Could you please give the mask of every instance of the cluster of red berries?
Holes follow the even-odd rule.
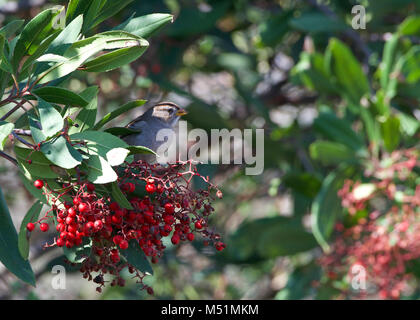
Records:
[[[205,246],[213,243],[216,250],[221,251],[226,247],[220,240],[220,235],[209,229],[208,218],[214,209],[211,204],[215,197],[221,197],[221,192],[197,172],[192,162],[180,162],[169,166],[153,165],[140,161],[126,165],[118,180],[121,193],[128,199],[128,204],[118,204],[112,196],[99,196],[95,186],[90,183],[74,183],[65,185],[61,191],[50,190],[45,182],[38,180],[33,183],[38,188],[43,188],[45,183],[45,193],[50,200],[56,223],[56,229],[59,234],[52,245],[70,248],[77,248],[86,243],[91,242],[91,252],[85,256],[80,270],[86,278],[99,284],[98,291],[105,285],[104,274],[110,274],[116,276],[110,285],[124,285],[125,281],[119,275],[121,270],[128,267],[129,272],[133,274],[148,292],[152,292],[151,288],[143,284],[144,271],[135,268],[125,256],[124,251],[128,250],[132,243],[148,257],[152,263],[157,263],[162,256],[165,248],[164,238],[169,237],[172,244],[176,245],[182,241],[193,241],[196,234],[200,234],[204,239]],[[192,177],[200,178],[208,184],[207,190],[193,190]],[[42,231],[48,231],[48,224],[44,222],[39,224]],[[35,225],[31,222],[26,226],[29,231],[34,230]],[[100,273],[93,277],[92,272]]]
[[[390,157],[395,161],[372,172],[372,178],[367,186],[357,181],[347,180],[338,193],[347,212],[346,218],[335,226],[336,234],[329,254],[324,255],[319,261],[331,280],[335,280],[341,276],[349,285],[348,289],[341,292],[349,296],[368,297],[378,296],[382,299],[398,299],[409,287],[409,280],[414,276],[408,271],[414,262],[420,258],[420,185],[416,185],[417,173],[413,170],[417,164],[417,152],[411,149],[394,152]],[[366,290],[354,290],[350,285],[354,276],[352,269],[356,265],[364,269]],[[371,191],[363,193],[359,192],[364,188]]]

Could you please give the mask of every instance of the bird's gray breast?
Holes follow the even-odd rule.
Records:
[[[142,133],[134,134],[124,137],[123,139],[127,144],[137,146],[144,146],[154,151],[159,155],[158,160],[155,155],[145,154],[139,154],[135,156],[135,160],[144,160],[150,162],[155,162],[156,160],[160,162],[170,162],[166,155],[175,142],[175,132],[171,125],[152,119],[148,121],[140,121],[129,127],[135,129],[140,129]]]

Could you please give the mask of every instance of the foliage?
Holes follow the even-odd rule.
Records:
[[[341,264],[326,262],[343,237],[369,225],[367,240],[383,218],[387,221],[388,236],[400,235],[399,223],[406,215],[404,197],[415,196],[418,182],[417,161],[405,180],[397,176],[377,175],[377,170],[387,172],[407,150],[416,149],[418,144],[419,63],[420,9],[417,2],[394,0],[360,2],[366,8],[367,28],[356,30],[351,27],[353,1],[215,1],[71,1],[66,6],[66,24],[58,29],[51,28],[58,11],[46,10],[24,24],[22,20],[9,21],[0,31],[0,91],[3,95],[0,110],[4,116],[0,121],[0,151],[15,154],[23,184],[34,197],[44,204],[49,202],[31,183],[38,178],[50,183],[67,176],[76,176],[76,167],[86,172],[90,182],[106,185],[116,181],[118,175],[106,153],[119,148],[128,150],[127,157],[141,149],[128,147],[118,136],[130,133],[120,122],[129,119],[136,107],[142,105],[144,98],[175,100],[188,110],[187,120],[190,127],[210,130],[214,128],[265,129],[265,172],[251,178],[236,166],[202,165],[199,170],[222,181],[224,198],[215,208],[217,219],[209,220],[227,235],[227,248],[220,254],[207,253],[200,243],[193,241],[196,259],[208,263],[188,263],[172,247],[154,270],[155,275],[165,274],[165,280],[153,280],[154,293],[161,298],[242,298],[254,293],[253,298],[308,298],[322,299],[355,297],[348,272],[353,262],[350,258]],[[395,298],[414,298],[418,290],[418,258],[414,253],[402,273],[399,288],[382,286],[373,278],[368,297]],[[375,217],[377,207],[349,208],[338,193],[350,180],[360,185],[356,193],[368,194],[368,200],[376,205],[383,200],[384,189],[370,193],[373,185],[394,185],[397,190]],[[104,291],[103,298],[140,297],[128,288]],[[399,207],[395,221],[386,219],[392,206]],[[26,233],[14,246],[26,252]],[[29,112],[22,112],[20,102],[35,104]],[[272,285],[266,290],[249,290],[263,285],[268,277]],[[194,277],[180,279],[184,273],[180,269],[194,272]],[[377,259],[378,255],[369,249],[366,258]],[[287,199],[293,207],[286,210],[281,206]],[[9,141],[10,133],[14,136],[14,148]],[[33,140],[25,134],[30,129]]]

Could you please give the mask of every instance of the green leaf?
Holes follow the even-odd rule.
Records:
[[[289,172],[284,176],[282,180],[284,184],[288,187],[301,194],[309,198],[314,198],[318,192],[321,186],[321,181],[315,175],[308,173],[301,173]]]
[[[420,33],[420,16],[416,15],[418,16],[410,16],[405,19],[398,27],[398,32],[400,35],[409,36],[419,35]]]
[[[401,130],[403,132],[407,135],[411,137],[412,136],[417,132],[420,127],[420,125],[419,121],[415,118],[404,113],[398,113],[397,116],[400,122]]]
[[[380,124],[381,128],[381,132],[383,140],[384,145],[387,151],[391,152],[397,148],[400,142],[400,121],[397,117],[393,116],[389,116],[385,121]]]
[[[312,285],[314,281],[319,280],[321,275],[321,270],[320,266],[314,263],[310,263],[309,265],[300,266],[293,270],[293,271],[288,277],[286,286],[277,293],[275,297],[276,300],[301,300],[307,298],[311,293],[314,289]]]
[[[289,25],[293,28],[303,32],[316,33],[329,32],[327,33],[335,32],[339,32],[344,30],[348,27],[345,23],[337,19],[332,18],[322,13],[316,12],[307,12],[296,18],[290,19]]]
[[[331,69],[339,84],[345,92],[348,99],[355,104],[359,104],[361,99],[364,95],[369,93],[369,83],[367,78],[363,71],[361,66],[349,48],[339,40],[334,38],[330,40],[327,50],[331,52]]]
[[[46,53],[49,53],[59,55],[63,55],[68,48],[77,40],[80,34],[83,21],[83,15],[79,15],[79,16],[66,26],[54,40],[49,47]]]
[[[236,262],[248,262],[257,259],[268,259],[283,256],[292,255],[310,250],[316,247],[317,243],[312,235],[304,229],[298,219],[276,216],[253,220],[242,223],[232,236],[227,241],[226,253],[223,258],[229,260]],[[249,239],[250,234],[259,234],[260,236],[251,241]]]
[[[120,11],[130,3],[134,0],[120,0],[118,1],[107,1],[107,2],[102,8],[101,12],[97,15],[95,20],[91,27],[92,28],[102,22],[118,13]]]
[[[90,256],[92,248],[92,241],[90,237],[88,241],[87,238],[84,238],[83,243],[79,246],[75,246],[71,248],[63,247],[63,251],[66,257],[70,262],[75,263],[82,263],[86,258]]]
[[[28,73],[27,69],[33,65],[34,61],[45,53],[47,49],[56,37],[59,35],[60,31],[57,30],[56,32],[48,36],[38,47],[34,53],[27,58],[23,64],[23,65],[20,70],[20,74],[18,78],[20,81],[20,79],[24,79],[28,74]]]
[[[104,184],[116,181],[118,177],[116,173],[109,164],[103,157],[96,155],[90,155],[88,160],[87,160],[86,164],[88,171],[88,175],[87,179],[93,183],[98,184]]]
[[[46,178],[57,178],[58,176],[52,169],[51,171],[52,162],[47,159],[43,153],[38,151],[34,151],[33,149],[23,148],[16,146],[15,145],[14,149],[19,166],[24,174],[29,178],[33,177]],[[28,162],[28,160],[32,161],[30,165]]]
[[[13,72],[13,68],[10,62],[7,54],[5,51],[5,45],[7,49],[7,41],[2,33],[1,35],[0,33],[0,58],[1,60],[0,65],[0,69],[10,74],[14,73]]]
[[[337,94],[339,90],[338,89],[335,82],[332,80],[328,70],[327,69],[325,63],[325,56],[319,53],[312,53],[302,52],[300,55],[300,60],[298,64],[292,69],[292,76],[297,76],[301,83],[313,91],[323,94]],[[292,81],[294,80],[292,77]]]
[[[4,121],[0,121],[0,151],[3,150],[5,144],[8,138],[9,134],[13,131],[14,127],[14,125],[15,124]]]
[[[38,104],[37,109],[39,114],[38,117],[33,113],[28,113],[30,127],[33,139],[37,144],[48,139],[48,138],[53,136],[64,127],[64,122],[60,114],[52,105],[41,98],[38,97]]]
[[[134,240],[130,240],[129,242],[129,246],[128,248],[124,250],[120,250],[120,253],[124,256],[128,263],[135,267],[137,269],[144,273],[147,273],[153,275],[153,270],[151,266],[144,253],[137,242]]]
[[[164,13],[154,13],[134,18],[130,18],[121,24],[112,29],[117,30],[122,30],[143,38],[147,38],[155,34],[167,24],[170,22],[173,22],[173,15]]]
[[[82,156],[62,135],[57,138],[46,142],[41,145],[41,152],[53,163],[62,168],[69,169],[73,168],[80,164],[83,160]]]
[[[64,28],[61,32],[53,41],[48,48],[44,55],[37,59],[38,65],[34,73],[35,79],[40,73],[45,71],[49,68],[49,64],[45,62],[66,62],[68,59],[62,56],[71,45],[76,42],[79,36],[83,22],[83,17],[84,16],[80,15]]]
[[[123,127],[112,127],[105,130],[103,131],[109,133],[115,136],[122,136],[122,137],[133,134],[142,132],[140,131],[142,130],[136,130]]]
[[[105,124],[119,116],[124,113],[128,111],[143,105],[147,101],[145,100],[136,100],[128,102],[119,108],[109,113],[102,118],[99,122],[94,125],[92,129],[94,130],[98,130],[104,126]]]
[[[26,25],[22,31],[14,49],[14,51],[12,63],[15,71],[21,59],[25,56],[34,54],[37,49],[41,43],[43,41],[51,34],[57,31],[53,26],[53,21],[54,17],[58,15],[61,11],[54,9],[50,9],[43,11],[36,16]]]
[[[79,95],[67,89],[59,87],[47,86],[48,87],[43,87],[33,90],[32,92],[46,101],[59,104],[65,104],[73,106],[86,106],[89,102],[83,98]]]
[[[132,206],[120,189],[118,185],[118,183],[114,182],[111,185],[112,195],[113,199],[119,204],[121,208],[124,208],[129,210],[133,210],[133,208]]]
[[[314,126],[315,130],[319,132],[331,140],[341,143],[353,150],[357,151],[358,150],[364,149],[364,145],[363,141],[360,137],[351,127],[350,123],[343,119],[338,118],[334,113],[330,112],[322,112],[314,122]]]
[[[266,20],[261,23],[258,27],[258,30],[263,44],[267,46],[273,46],[280,42],[286,34],[290,29],[288,24],[290,19],[293,15],[293,11],[292,10],[288,11],[282,12],[280,14],[272,15]]]
[[[18,235],[12,221],[2,190],[0,188],[0,260],[9,271],[10,271],[23,281],[35,287],[35,276],[28,261],[23,259],[19,251],[18,244]]]
[[[312,159],[320,161],[322,164],[326,165],[335,164],[339,164],[346,161],[355,161],[356,157],[354,150],[351,149],[340,143],[333,142],[327,141],[316,141],[310,145],[310,155]]]
[[[82,31],[82,33],[86,33],[86,31],[90,29],[103,6],[107,3],[107,0],[91,0],[90,3],[89,8],[84,13],[84,21]]]
[[[137,59],[144,53],[148,46],[148,42],[144,42],[145,40],[140,41],[131,41],[131,47],[120,49],[100,56],[91,60],[83,65],[83,70],[89,72],[107,72],[120,67],[124,65],[128,64]]]
[[[342,213],[341,201],[338,197],[337,193],[343,182],[343,176],[332,171],[324,180],[320,192],[312,203],[311,218],[312,232],[316,239],[323,249],[323,250],[327,252],[331,249],[328,244],[328,239],[332,232],[336,222]]]
[[[27,230],[26,225],[30,222],[35,222],[38,220],[43,204],[37,200],[28,211],[22,221],[18,237],[18,245],[19,251],[22,257],[27,261],[29,254],[29,238],[31,233]]]
[[[140,154],[152,154],[157,156],[156,152],[146,147],[142,146],[128,146],[127,148],[129,151],[128,157],[129,155]]]
[[[89,154],[95,154],[99,155],[111,162],[111,159],[108,159],[107,155],[112,149],[117,148],[126,148],[129,146],[124,141],[117,137],[109,133],[100,131],[90,131],[90,130],[73,134],[69,137],[73,140],[85,141],[87,146],[81,147],[82,149],[87,148]]]
[[[385,91],[388,97],[388,90],[387,90],[391,72],[393,69],[395,61],[397,49],[398,49],[399,38],[399,34],[393,34],[391,38],[387,40],[384,47],[382,60],[381,67],[380,82],[382,87]]]
[[[83,149],[87,148],[87,153],[92,154],[99,155],[105,159],[111,165],[120,165],[123,161],[130,151],[126,150],[128,146],[124,141],[110,134],[105,132],[95,131],[85,131],[79,133],[73,134],[69,137],[73,140],[85,141],[87,143],[80,149],[85,150]],[[124,156],[115,158],[115,153],[112,151],[117,148],[122,148],[126,151],[118,150],[116,151],[119,152]]]
[[[97,104],[98,100],[97,96],[98,92],[98,86],[91,86],[84,90],[80,95],[84,99],[89,102],[78,114],[75,119],[74,123],[79,126],[72,126],[69,130],[70,134],[83,131],[88,129],[94,126],[96,120],[97,112]]]
[[[65,76],[74,71],[87,61],[90,58],[94,56],[103,50],[111,50],[134,47],[132,45],[144,47],[147,41],[123,31],[107,31],[82,40],[77,41],[68,48],[63,55],[66,60],[54,64],[48,69],[39,75],[36,81],[39,83],[45,83]],[[105,56],[109,54],[108,52]]]
[[[68,6],[67,5],[66,18],[66,22],[67,24],[71,22],[78,16],[79,16],[87,11],[91,1],[70,0]]]
[[[189,6],[183,6],[177,18],[171,27],[165,32],[171,37],[187,38],[199,34],[208,32],[214,28],[218,20],[224,16],[231,5],[231,3],[227,1],[220,1],[212,3],[212,10],[208,12],[202,11],[195,7]]]
[[[9,38],[15,34],[23,25],[25,21],[23,20],[14,20],[9,23],[1,28],[0,29],[0,33],[4,35],[6,37],[4,38]]]

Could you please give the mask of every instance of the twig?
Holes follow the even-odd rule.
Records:
[[[16,159],[8,155],[2,151],[0,151],[0,157],[2,157],[8,160],[13,163],[13,164],[17,166],[17,162],[18,163]]]
[[[24,139],[20,137],[14,132],[12,132],[12,134],[17,140],[26,145],[32,148],[35,148],[35,146]]]
[[[31,136],[32,135],[30,130],[20,129],[13,129],[13,132],[19,135],[27,136]]]
[[[25,102],[26,101],[22,101],[18,103],[17,104],[17,105],[6,113],[3,117],[0,118],[0,121],[7,119],[7,118],[21,107]]]

